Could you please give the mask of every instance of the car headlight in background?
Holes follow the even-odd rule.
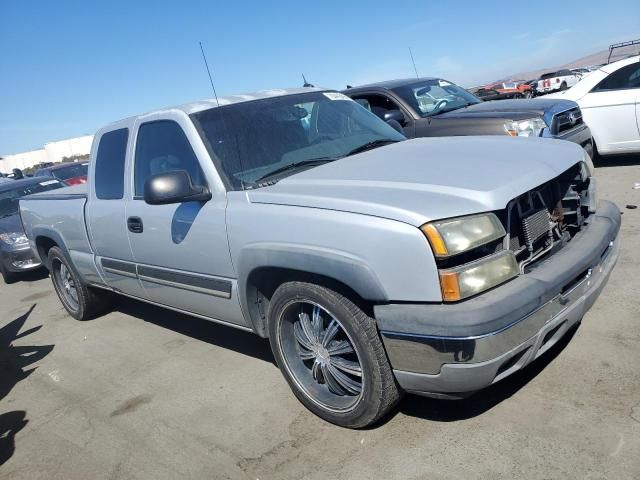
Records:
[[[480,246],[505,236],[506,232],[503,226],[494,213],[487,213],[431,222],[424,225],[420,228],[428,238],[436,257],[448,257]]]
[[[9,245],[28,243],[28,240],[25,234],[17,232],[10,233],[0,233],[0,241]]]
[[[496,254],[488,256],[476,261],[451,269],[439,270],[439,276],[444,301],[457,301],[479,293],[502,283],[518,275],[519,267],[514,254],[510,251],[502,251]]]
[[[533,118],[524,120],[508,122],[503,125],[507,134],[514,137],[518,136],[531,137],[538,137],[547,126],[543,119],[539,118]]]

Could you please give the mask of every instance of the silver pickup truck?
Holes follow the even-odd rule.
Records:
[[[269,339],[277,363],[296,396],[313,412],[332,423],[354,428],[370,425],[391,409],[404,392],[447,398],[461,398],[507,377],[540,356],[582,318],[604,286],[618,256],[619,211],[612,203],[597,200],[590,158],[579,146],[564,141],[502,137],[425,138],[408,140],[376,116],[338,92],[312,89],[274,90],[169,108],[119,121],[97,132],[92,149],[88,185],[30,196],[19,203],[27,238],[51,273],[53,285],[68,313],[79,320],[98,314],[114,292],[252,332]]]

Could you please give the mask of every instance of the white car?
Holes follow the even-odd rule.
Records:
[[[575,101],[579,104],[585,123],[590,127],[597,151],[600,155],[620,154],[636,152],[640,152],[640,56],[634,56],[601,67],[588,75],[573,87],[568,90],[550,96],[557,98],[563,98]]]
[[[536,89],[538,94],[543,94],[556,91],[563,91],[577,84],[580,78],[579,76],[570,70],[566,69],[553,72],[549,72],[542,75],[541,76],[537,83]]]

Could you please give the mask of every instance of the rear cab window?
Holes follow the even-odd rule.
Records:
[[[97,153],[94,178],[95,192],[97,198],[103,200],[109,200],[122,199],[124,195],[124,179],[126,152],[129,132],[128,127],[104,133],[100,139]]]

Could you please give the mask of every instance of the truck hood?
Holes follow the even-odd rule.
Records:
[[[483,137],[444,137],[412,139],[341,159],[288,177],[272,186],[246,191],[250,202],[328,209],[388,218],[418,226],[433,220],[505,208],[510,200],[550,180],[584,158],[584,151],[576,144],[549,139],[487,136]]]
[[[519,99],[487,101],[449,112],[433,117],[445,119],[453,118],[476,119],[486,118],[490,119],[521,120],[536,117],[543,117],[549,126],[554,114],[559,112],[568,110],[577,106],[577,104],[569,99],[545,98],[538,98],[536,99]]]

